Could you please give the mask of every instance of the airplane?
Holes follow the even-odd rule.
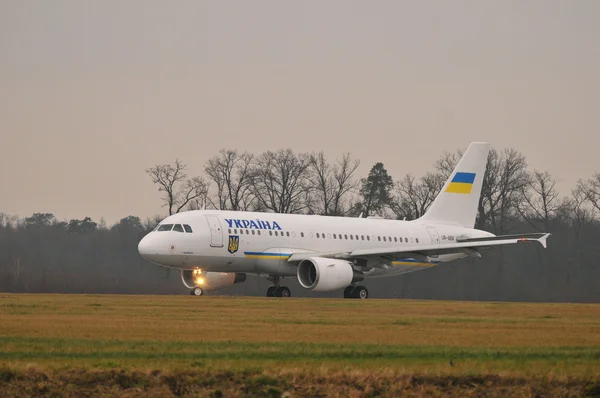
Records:
[[[469,146],[430,207],[422,217],[411,221],[383,219],[379,217],[343,217],[237,211],[197,210],[178,213],[164,219],[138,243],[138,251],[143,258],[158,265],[180,270],[182,281],[192,295],[199,296],[246,280],[246,274],[264,277],[274,283],[266,292],[267,297],[291,297],[290,289],[280,283],[283,278],[297,278],[301,287],[318,293],[343,289],[343,298],[366,299],[369,295],[367,288],[359,283],[366,279],[392,276],[425,269],[465,257],[481,258],[481,251],[504,245],[538,242],[546,249],[548,233],[519,234],[499,236],[474,228],[490,144],[482,142],[473,142]]]

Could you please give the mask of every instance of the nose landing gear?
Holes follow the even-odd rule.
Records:
[[[203,289],[199,287],[196,287],[191,290],[190,294],[194,296],[202,296],[204,293]]]

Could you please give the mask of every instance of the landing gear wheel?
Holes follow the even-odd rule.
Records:
[[[276,286],[272,286],[267,289],[266,297],[275,297],[275,293],[277,289],[277,287]]]
[[[204,293],[203,289],[199,287],[195,287],[197,288],[192,289],[190,293],[191,295],[198,296],[202,296]]]
[[[368,297],[368,290],[363,286],[357,286],[353,289],[352,294],[353,298],[363,299],[367,299]]]
[[[280,297],[289,297],[291,296],[291,292],[289,288],[285,286],[281,286],[275,290],[275,296]]]
[[[344,289],[344,298],[353,298],[352,293],[354,286],[349,286]]]

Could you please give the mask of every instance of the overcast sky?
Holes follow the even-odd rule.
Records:
[[[396,179],[408,171],[421,176],[444,151],[466,147],[470,141],[489,141],[497,149],[513,147],[525,154],[532,168],[550,171],[560,182],[561,192],[568,193],[580,176],[586,178],[600,171],[600,1],[300,1],[162,1],[0,0],[0,212],[27,216],[35,212],[52,212],[62,219],[104,216],[109,223],[131,214],[144,217],[165,212],[157,192],[144,170],[150,166],[182,159],[193,174],[201,174],[205,161],[224,147],[258,152],[290,147],[297,151],[324,151],[332,159],[347,151],[361,160],[361,177],[379,160]]]

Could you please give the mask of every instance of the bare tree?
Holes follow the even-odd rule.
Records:
[[[580,236],[583,226],[590,223],[594,218],[594,209],[590,207],[585,193],[580,186],[571,191],[571,196],[563,208],[562,211],[570,222],[570,223],[575,235],[575,239],[578,240]]]
[[[216,186],[216,202],[215,207],[221,210],[247,210],[255,198],[252,194],[251,178],[252,164],[254,156],[248,153],[240,153],[236,150],[228,150],[222,149],[219,154],[208,161],[205,167],[205,171]]]
[[[169,215],[178,213],[188,205],[192,201],[207,195],[208,185],[202,177],[196,177],[188,178],[186,171],[187,166],[177,158],[174,164],[157,165],[145,171],[151,178],[153,183],[158,185],[158,192],[164,192],[163,200],[165,201],[164,206],[168,207]]]
[[[531,178],[527,184],[523,187],[522,201],[517,206],[518,211],[525,221],[538,230],[546,232],[550,230],[550,220],[557,216],[557,215],[566,204],[560,197],[556,189],[557,180],[552,177],[547,171],[541,172],[536,170],[531,174]],[[542,228],[539,227],[539,222],[542,222]]]
[[[326,160],[323,152],[312,154],[309,161],[309,178],[312,188],[312,195],[309,204],[310,212],[315,214],[341,216],[346,214],[349,209],[349,206],[346,200],[347,195],[357,188],[357,182],[353,179],[353,175],[360,164],[360,160],[352,160],[349,154],[344,154],[341,159],[337,160],[336,164],[332,165]]]
[[[418,180],[410,174],[408,174],[396,184],[396,194],[391,206],[390,206],[397,218],[410,220],[419,218],[424,215],[435,199],[443,186],[446,179],[441,173],[428,173]]]
[[[15,225],[16,225],[19,219],[18,216],[14,215],[10,215],[6,213],[0,212],[0,227],[11,228]]]
[[[589,203],[595,210],[600,211],[600,173],[597,173],[591,178],[587,180],[579,180],[577,185],[577,189],[585,198]]]
[[[492,229],[497,233],[505,233],[508,219],[513,216],[519,203],[522,199],[525,186],[529,184],[530,178],[527,168],[527,163],[524,155],[514,149],[505,149],[500,153],[494,150],[490,151],[491,156],[488,159],[487,181],[484,180],[482,192],[481,209],[485,215],[484,219],[489,219]],[[487,205],[488,211],[486,215],[485,208]]]
[[[257,207],[279,213],[299,213],[308,207],[309,186],[308,179],[309,156],[305,154],[296,154],[290,149],[275,152],[269,151],[258,157],[252,169],[252,191],[257,200]]]

